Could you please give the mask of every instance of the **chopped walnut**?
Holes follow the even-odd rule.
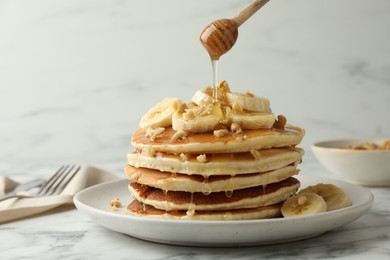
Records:
[[[224,92],[231,92],[229,85],[226,80],[223,80],[219,82],[217,88],[218,86],[218,89]]]
[[[273,125],[273,127],[280,130],[284,130],[287,120],[285,116],[281,115],[278,115],[276,120],[275,121]]]
[[[247,135],[242,135],[244,136],[238,136],[237,135],[236,140],[241,142],[247,139]]]
[[[206,154],[203,154],[199,155],[196,157],[197,161],[203,163],[207,162],[207,158]]]
[[[183,153],[180,154],[180,159],[183,161],[188,161],[189,158],[188,155],[187,155]]]
[[[174,135],[173,134],[172,141],[176,141],[180,139],[184,139],[188,136],[188,132],[187,132],[183,130],[179,130],[181,131],[177,131]]]
[[[121,200],[118,198],[116,198],[110,201],[111,208],[113,211],[117,211],[119,208],[120,206],[121,208]]]
[[[242,129],[240,125],[239,124],[234,122],[234,123],[231,124],[230,129],[232,131],[236,133],[242,133]]]
[[[240,142],[244,141],[243,137],[241,136],[239,136],[235,138],[236,140]]]
[[[157,127],[159,128],[147,128],[146,132],[145,137],[149,137],[150,142],[151,141],[155,141],[156,138],[160,137],[163,132],[165,131],[165,128],[161,127]]]
[[[220,129],[218,130],[214,130],[213,132],[214,136],[218,137],[222,137],[227,135],[229,132],[227,129]]]
[[[346,147],[341,147],[345,149],[360,150],[390,150],[390,140],[388,140],[383,143],[384,144],[378,144],[380,145],[371,142],[367,142],[355,145],[351,145]]]
[[[210,86],[206,86],[203,91],[204,93],[210,96],[214,95],[213,94],[213,88]]]
[[[152,148],[145,148],[142,150],[142,154],[147,156],[150,157],[155,157],[156,153],[156,150]]]

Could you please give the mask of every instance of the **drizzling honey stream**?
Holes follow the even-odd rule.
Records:
[[[218,64],[220,57],[231,49],[234,45],[238,37],[238,27],[246,21],[251,16],[270,0],[256,0],[237,15],[232,19],[220,19],[213,22],[206,27],[202,32],[200,36],[200,40],[203,46],[205,47],[209,54],[212,62],[213,82],[213,101],[215,104],[218,100],[217,93],[217,86]]]

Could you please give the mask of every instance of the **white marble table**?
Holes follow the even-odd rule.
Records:
[[[198,40],[201,30],[214,19],[232,16],[251,1],[200,0],[196,1],[82,0],[1,0],[0,5],[0,174],[23,180],[46,175],[63,163],[91,164],[123,176],[122,170],[126,162],[126,153],[131,150],[129,139],[143,113],[156,102],[168,96],[175,96],[188,101],[195,91],[211,83],[211,66],[209,58]],[[289,122],[306,128],[306,135],[301,145],[306,151],[300,173],[335,178],[318,163],[309,148],[312,143],[320,140],[351,137],[390,137],[390,33],[390,2],[386,0],[302,0],[298,1],[272,0],[262,10],[241,27],[238,41],[232,50],[221,59],[219,78],[226,79],[234,91],[249,91],[270,98],[273,112],[285,115]],[[390,190],[386,188],[371,188],[376,200],[373,207],[363,216],[351,224],[318,237],[294,243],[244,248],[198,248],[170,246],[141,241],[100,227],[74,209],[60,209],[55,213],[0,225],[0,259],[7,259],[105,259],[109,258],[144,259],[257,259],[261,258],[286,259],[340,258],[345,259],[390,259]]]
[[[217,248],[187,247],[166,245],[143,241],[101,227],[72,207],[64,207],[47,214],[43,214],[36,217],[6,224],[0,225],[0,233],[1,237],[0,250],[2,259],[22,259],[26,258],[53,259],[164,259],[255,259],[263,258],[272,259],[325,259],[329,258],[352,259],[388,259],[390,255],[390,216],[389,212],[390,194],[388,188],[370,188],[375,197],[375,202],[372,208],[360,218],[348,225],[316,237],[305,240],[290,243],[252,247],[230,248]],[[310,170],[313,175],[336,178],[324,170],[315,160],[309,160],[301,170]]]

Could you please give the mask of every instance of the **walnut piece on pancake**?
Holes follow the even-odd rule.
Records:
[[[206,154],[200,154],[202,155],[198,155],[196,158],[198,162],[205,163],[207,162],[207,158]]]
[[[181,131],[177,131],[174,135],[173,134],[172,141],[174,141],[185,139],[188,136],[188,132],[183,130],[179,130]]]
[[[240,125],[240,124],[234,122],[234,124],[233,122],[230,126],[230,130],[233,132],[238,133],[242,133],[242,129]]]
[[[148,156],[149,157],[155,157],[156,153],[157,153],[155,149],[148,147],[144,147],[146,148],[143,148],[141,153],[144,155]]]
[[[214,130],[213,132],[214,136],[218,137],[222,137],[227,135],[229,132],[227,129],[220,129],[218,130]]]
[[[164,127],[150,128],[150,127],[146,129],[146,132],[145,137],[147,137],[151,140],[149,141],[155,141],[156,138],[160,137],[160,136],[165,130],[165,128]]]
[[[285,128],[285,124],[286,126],[287,121],[286,117],[282,115],[278,115],[277,117],[277,121],[276,119],[273,125],[273,128],[281,130],[284,130]]]
[[[236,139],[237,141],[241,142],[247,139],[247,135],[243,135],[241,136],[237,136]]]
[[[184,161],[188,161],[189,160],[189,156],[186,154],[182,153],[179,155],[181,160]]]

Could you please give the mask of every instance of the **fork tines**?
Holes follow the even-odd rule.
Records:
[[[58,194],[64,190],[65,188],[77,173],[80,169],[80,166],[70,165],[63,165],[44,185],[37,194],[38,195],[45,195],[50,196],[48,195]]]

